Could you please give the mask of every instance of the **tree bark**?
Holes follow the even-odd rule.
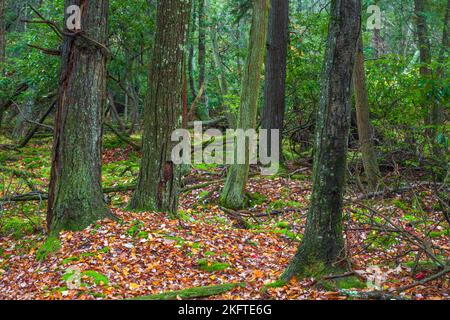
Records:
[[[271,0],[271,6],[270,10],[265,74],[264,108],[262,114],[262,121],[261,128],[269,130],[276,129],[280,130],[279,139],[279,145],[281,148],[282,142],[282,136],[285,108],[285,89],[287,52],[288,38],[289,4],[288,0]],[[271,133],[268,131],[268,150],[271,150]]]
[[[363,47],[363,39],[361,33],[356,55],[356,60],[354,72],[353,86],[355,95],[355,100],[359,141],[365,173],[370,191],[376,191],[379,182],[380,174],[373,142],[373,134],[370,122],[369,104],[366,86],[365,65]]]
[[[102,161],[101,152],[102,122],[103,110],[106,100],[106,48],[108,36],[108,0],[89,1],[85,0],[65,0],[65,7],[75,4],[81,7],[81,29],[76,34],[66,29],[62,48],[59,96],[56,118],[51,176],[49,191],[48,211],[47,220],[49,231],[53,233],[63,230],[79,230],[98,220],[109,215],[109,210],[105,204],[101,184],[101,167]]]
[[[6,0],[0,0],[0,77],[3,77],[4,71],[4,66],[6,59],[6,31],[5,16]],[[2,98],[0,96],[0,128],[2,127],[1,126],[5,109],[3,106],[4,103]]]
[[[447,165],[445,158],[445,148],[439,143],[438,138],[439,131],[445,130],[443,125],[446,118],[445,105],[446,101],[442,102],[440,101],[433,103],[433,109],[432,107],[431,122],[436,126],[432,134],[433,140],[433,153],[437,159],[442,159],[442,163],[444,167]],[[448,33],[450,26],[449,27],[450,19],[450,0],[448,0],[447,3],[444,19],[442,38],[442,41],[438,60],[439,64],[438,71],[438,77],[442,79],[442,83],[445,83],[445,79],[449,78],[448,77],[448,71],[445,66],[445,62],[447,61],[448,57],[448,51],[450,46]],[[446,89],[441,86],[440,90],[444,91]]]
[[[214,61],[216,69],[218,69],[219,73],[217,77],[221,93],[221,100],[226,113],[227,121],[228,119],[228,124],[230,128],[236,128],[236,117],[229,106],[226,103],[226,97],[228,94],[228,84],[223,66],[223,63],[220,55],[218,42],[217,37],[217,31],[211,27],[210,30]]]
[[[428,4],[427,0],[414,0],[414,7],[416,26],[417,44],[420,54],[420,74],[423,81],[429,81],[431,74],[430,63],[431,65],[431,47],[425,13]],[[422,91],[421,101],[422,107],[426,112],[426,116],[424,121],[425,125],[435,125],[433,117],[434,113],[435,113],[433,105],[430,110],[427,110],[428,98],[427,99],[428,92]],[[433,144],[435,139],[435,130],[427,128],[424,133],[431,139]]]
[[[327,50],[325,58],[325,67],[320,104],[317,115],[313,177],[313,190],[310,209],[308,214],[304,237],[298,251],[282,276],[282,280],[287,281],[296,276],[300,277],[334,273],[345,270],[346,262],[345,248],[342,229],[342,217],[343,197],[345,185],[346,159],[349,133],[351,104],[350,100],[353,70],[355,63],[355,58],[361,23],[361,0],[332,0]]]
[[[134,210],[163,211],[176,215],[178,203],[178,192],[180,180],[180,167],[172,163],[171,154],[174,144],[171,140],[172,131],[182,127],[183,81],[183,71],[186,31],[189,22],[190,2],[185,0],[158,0],[156,38],[149,73],[149,91],[145,106],[143,142],[143,154],[138,181],[138,186],[132,198],[130,206]]]
[[[199,71],[198,86],[199,88],[203,87],[204,89],[200,100],[200,104],[196,111],[197,115],[200,120],[205,120],[209,119],[209,112],[207,103],[206,90],[206,23],[205,4],[205,0],[198,0],[198,63]]]
[[[245,130],[256,128],[257,109],[260,87],[260,80],[264,59],[268,22],[269,0],[253,0],[253,8],[252,21],[249,42],[249,48],[246,66],[243,78],[242,85],[240,112],[237,128]],[[221,195],[221,202],[224,207],[232,209],[238,209],[242,207],[244,199],[244,192],[248,178],[249,170],[249,152],[246,153],[246,164],[235,164],[231,165],[223,191]],[[248,143],[246,143],[247,147],[248,151]]]
[[[430,75],[431,71],[429,68],[429,64],[431,63],[431,47],[430,42],[428,36],[428,28],[425,15],[425,9],[427,5],[427,0],[414,0],[414,6],[416,22],[417,41],[420,53],[420,61],[422,65],[420,69],[421,75],[425,77]]]
[[[195,99],[197,95],[195,86],[194,73],[194,37],[196,30],[197,10],[196,1],[194,0],[192,3],[192,20],[189,26],[190,26],[188,33],[189,33],[189,43],[188,64],[188,68],[189,84],[191,96],[192,101],[193,100]]]
[[[2,76],[3,74],[3,64],[5,63],[6,53],[6,27],[5,18],[6,0],[0,0],[0,72]]]

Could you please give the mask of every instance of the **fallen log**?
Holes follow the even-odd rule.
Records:
[[[226,117],[221,117],[219,118],[210,120],[202,121],[198,121],[202,123],[203,128],[208,128],[213,126],[221,122],[226,120]],[[194,126],[195,122],[193,121],[189,122],[188,123],[188,128],[194,128]]]
[[[152,295],[136,297],[130,300],[169,300],[184,299],[203,298],[216,295],[222,294],[232,290],[238,287],[245,287],[245,283],[229,283],[225,284],[200,287],[196,287],[182,290],[166,292]]]
[[[48,194],[43,192],[34,192],[26,194],[12,196],[10,197],[5,197],[0,199],[0,203],[3,202],[20,202],[35,201],[48,200]],[[126,185],[124,186],[108,187],[103,189],[104,194],[116,193],[121,192],[133,191],[136,189],[136,185]],[[185,193],[208,186],[212,184],[217,183],[224,182],[224,179],[221,179],[190,186],[180,189],[179,194]]]

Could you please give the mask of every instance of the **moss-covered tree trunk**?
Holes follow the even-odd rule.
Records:
[[[249,48],[247,60],[242,83],[240,108],[240,112],[237,127],[244,130],[252,129],[256,128],[257,107],[258,103],[260,88],[260,82],[265,52],[268,23],[269,0],[253,0],[253,8],[251,28],[249,42]],[[249,168],[249,152],[246,152],[246,164],[234,164],[230,166],[226,182],[221,197],[221,203],[226,207],[234,209],[241,208],[244,200],[244,192],[248,178]]]
[[[149,89],[145,104],[144,114],[143,153],[137,187],[130,204],[131,208],[136,210],[163,211],[173,214],[177,212],[180,168],[171,162],[171,155],[174,144],[171,140],[172,131],[181,127],[182,123],[183,87],[183,64],[185,49],[186,32],[189,21],[190,1],[182,0],[159,0],[157,11],[157,26],[155,42],[153,53],[150,63],[149,78]]]
[[[3,76],[4,70],[4,65],[6,57],[6,39],[5,18],[5,14],[6,0],[0,0],[0,76]],[[4,105],[2,97],[0,95],[0,128],[1,130],[1,126],[5,109],[3,105]]]
[[[209,120],[209,113],[206,92],[206,88],[207,84],[206,79],[206,24],[207,20],[206,13],[206,5],[205,0],[198,0],[198,65],[199,71],[198,83],[199,91],[202,86],[204,89],[200,101],[200,105],[196,108],[196,112],[197,116],[200,120]]]
[[[285,91],[286,69],[288,37],[289,5],[288,0],[271,0],[271,5],[269,19],[269,24],[267,44],[267,52],[265,68],[265,79],[264,106],[262,114],[262,119],[261,128],[270,130],[275,129],[280,130],[279,139],[279,144],[281,147],[285,107]],[[271,150],[271,131],[268,131],[268,150]]]
[[[295,276],[315,275],[323,273],[331,273],[342,270],[346,265],[346,255],[342,229],[342,212],[345,181],[347,147],[349,133],[351,104],[350,100],[352,77],[361,21],[361,0],[333,0],[331,4],[332,14],[329,27],[328,43],[325,59],[325,69],[322,84],[320,105],[317,114],[314,167],[313,172],[313,190],[310,209],[308,214],[304,237],[298,251],[281,278],[286,281]]]
[[[59,98],[54,139],[51,179],[49,189],[48,214],[47,219],[49,230],[55,232],[64,229],[81,229],[109,214],[109,210],[104,202],[101,181],[102,112],[106,99],[106,73],[108,26],[108,0],[89,1],[85,0],[65,0],[65,7],[72,5],[78,5],[81,9],[81,29],[74,32],[66,29],[62,48]]]
[[[354,72],[353,86],[355,95],[355,101],[360,149],[362,154],[363,165],[369,188],[372,192],[376,189],[379,183],[380,175],[376,153],[374,148],[372,127],[370,121],[369,105],[366,84],[365,67],[363,47],[363,39],[361,34],[359,39]]]

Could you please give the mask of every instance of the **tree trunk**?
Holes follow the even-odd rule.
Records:
[[[213,49],[213,54],[215,66],[219,73],[217,77],[221,93],[221,98],[222,106],[225,110],[228,123],[230,128],[236,128],[236,117],[230,107],[226,103],[226,97],[228,94],[228,85],[225,72],[223,67],[223,63],[220,55],[218,42],[217,39],[217,31],[211,27],[210,29],[212,49]]]
[[[428,36],[428,27],[426,22],[425,13],[425,8],[427,5],[427,0],[414,0],[414,4],[416,23],[417,41],[420,53],[420,58],[421,66],[420,71],[422,76],[427,76],[432,72],[429,68],[429,64],[431,63],[431,57],[430,42]]]
[[[6,0],[0,0],[0,77],[3,77],[4,71],[4,66],[6,59],[6,35],[5,14]],[[1,96],[0,97],[0,128],[1,130],[1,126],[5,109],[4,107],[3,109],[4,102]]]
[[[75,4],[82,8],[81,21],[82,31],[76,35],[65,35],[62,49],[59,97],[56,119],[51,177],[49,189],[48,214],[47,218],[49,231],[53,233],[63,230],[79,230],[98,220],[109,215],[109,210],[104,202],[101,181],[101,173],[102,155],[101,151],[102,131],[102,114],[106,99],[106,65],[107,55],[105,48],[108,36],[108,0],[91,1],[81,0],[65,0],[65,7]],[[65,29],[66,33],[71,34],[69,30]]]
[[[192,17],[189,30],[188,32],[189,34],[189,43],[188,62],[188,66],[189,84],[192,102],[196,97],[197,95],[195,86],[194,73],[194,41],[196,29],[197,11],[196,1],[194,0],[192,3]]]
[[[446,101],[442,102],[434,102],[431,117],[431,123],[435,124],[435,128],[432,134],[433,140],[433,153],[436,159],[441,159],[444,167],[448,164],[446,162],[445,151],[445,146],[442,145],[439,140],[438,137],[439,132],[445,129],[443,125],[446,118],[445,105]],[[449,27],[450,19],[450,0],[448,0],[447,3],[446,12],[444,17],[444,21],[441,46],[439,54],[438,63],[439,61],[438,74],[439,78],[442,79],[442,83],[445,83],[446,79],[448,79],[448,71],[445,66],[445,63],[448,59],[448,52],[450,44],[449,41],[449,36],[448,34],[450,26]],[[440,90],[444,91],[444,88],[440,88]]]
[[[369,104],[366,86],[365,65],[363,47],[363,39],[361,33],[356,55],[356,60],[354,72],[353,86],[355,95],[355,99],[358,131],[360,147],[365,172],[370,190],[375,191],[379,182],[380,174],[376,154],[373,143],[373,134],[370,122]]]
[[[262,114],[262,129],[277,129],[280,131],[279,138],[279,145],[281,148],[282,142],[282,136],[285,108],[285,91],[286,69],[288,37],[289,5],[288,0],[271,0],[271,6],[269,20],[265,77],[264,107]],[[268,150],[271,150],[271,134],[268,130]]]
[[[431,74],[430,66],[431,62],[431,47],[426,19],[425,10],[428,4],[427,0],[414,0],[414,6],[416,25],[417,44],[420,54],[420,74],[423,81],[429,81]],[[427,110],[428,99],[427,97],[429,93],[422,90],[421,102],[423,110],[425,110],[427,114],[424,121],[425,125],[434,125],[433,120],[434,111],[432,106],[431,110]],[[426,129],[425,134],[431,139],[433,144],[436,137],[434,135],[436,130]]]
[[[304,237],[297,253],[280,279],[287,281],[296,276],[314,276],[326,273],[340,272],[344,269],[346,264],[345,248],[342,230],[342,209],[345,184],[346,161],[350,121],[351,104],[350,99],[353,71],[357,46],[361,24],[361,0],[332,0],[331,7],[332,16],[330,21],[327,50],[325,58],[325,71],[322,86],[321,100],[317,115],[313,177],[313,192]]]
[[[237,128],[245,130],[256,128],[257,106],[259,97],[260,81],[263,66],[266,43],[266,39],[268,23],[269,0],[253,0],[253,8],[252,21],[249,42],[249,48],[246,66],[243,78],[242,85],[240,112]],[[235,209],[241,208],[243,204],[245,187],[248,179],[249,167],[249,152],[246,152],[246,164],[235,164],[231,165],[221,197],[221,202],[225,207]]]
[[[200,100],[200,104],[197,108],[197,115],[200,120],[205,120],[209,119],[209,114],[207,102],[206,91],[206,23],[205,4],[205,0],[198,0],[198,28],[199,26],[198,35],[198,63],[199,71],[198,86],[200,89],[203,85],[203,92]]]
[[[172,131],[181,127],[182,108],[183,100],[183,71],[184,51],[187,27],[189,20],[190,2],[183,0],[159,0],[157,14],[157,28],[154,49],[150,65],[149,78],[149,91],[145,105],[143,143],[143,154],[138,181],[138,187],[134,194],[130,205],[132,209],[153,211],[166,211],[171,214],[176,214],[178,202],[178,192],[180,176],[179,166],[174,165],[171,159],[171,154],[174,144],[171,140]]]

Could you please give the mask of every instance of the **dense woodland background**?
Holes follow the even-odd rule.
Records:
[[[449,299],[450,210],[449,177],[449,55],[449,21],[450,1],[446,0],[189,0],[97,0],[0,0],[0,299],[167,299],[208,297],[218,299]],[[180,127],[192,130],[194,121],[203,121],[204,129],[280,129],[280,170],[275,176],[261,176],[258,166],[247,164],[219,165],[202,162],[179,166],[171,162],[172,132]],[[65,8],[74,4],[82,9],[81,30],[67,30]],[[206,136],[192,149],[206,149],[218,141],[230,143],[224,136]],[[378,7],[381,11],[381,26],[373,28]]]

